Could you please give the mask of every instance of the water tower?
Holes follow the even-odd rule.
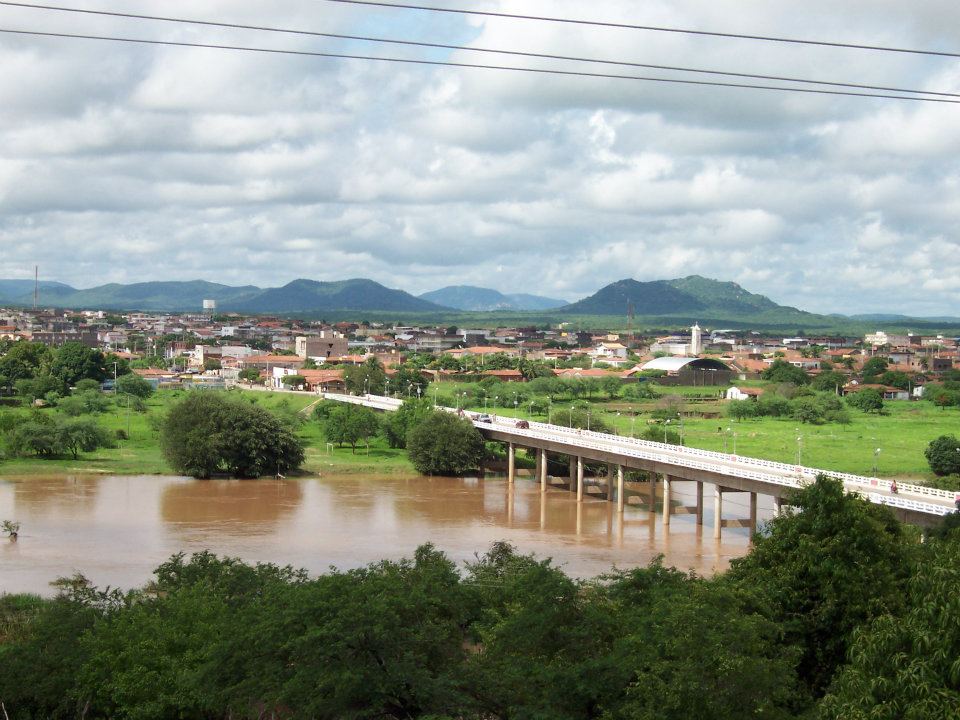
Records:
[[[208,314],[213,314],[216,310],[216,301],[213,299],[204,299],[202,305],[203,303],[203,311]]]

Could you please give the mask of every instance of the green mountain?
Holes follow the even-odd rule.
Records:
[[[0,302],[20,304],[33,304],[34,280],[22,279],[0,279]],[[38,282],[39,290],[39,296],[41,300],[51,294],[57,294],[64,291],[75,291],[69,285],[55,281],[42,281]]]
[[[519,310],[545,310],[560,307],[567,304],[567,301],[527,294],[505,294],[493,289],[464,285],[446,287],[419,295],[421,299],[444,306],[460,310],[484,312],[502,310],[508,311]]]
[[[136,310],[163,312],[200,311],[204,299],[214,299],[220,305],[235,303],[263,291],[253,286],[234,287],[200,280],[190,281],[146,282],[126,285],[114,283],[81,290],[65,285],[40,290],[40,305],[87,309]],[[32,292],[9,301],[21,304],[32,302]]]
[[[304,279],[297,279],[282,287],[264,290],[255,296],[240,302],[225,304],[224,309],[253,313],[310,313],[334,310],[354,310],[358,311],[381,310],[403,312],[441,312],[449,309],[439,305],[416,297],[402,290],[390,289],[376,282],[366,279],[355,279],[332,282],[322,282]]]
[[[669,316],[708,320],[731,318],[748,318],[778,322],[792,322],[813,316],[791,307],[778,305],[764,296],[750,293],[735,283],[717,281],[694,275],[675,280],[642,282],[631,279],[621,280],[601,288],[598,292],[580,301],[558,309],[559,313],[579,315],[609,315],[624,316],[630,313],[640,317]]]

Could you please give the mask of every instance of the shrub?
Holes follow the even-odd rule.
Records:
[[[436,475],[460,475],[477,468],[482,460],[485,450],[482,436],[470,421],[447,412],[434,410],[418,425],[411,430],[407,438],[407,451],[413,465],[421,474]]]
[[[929,443],[924,452],[925,456],[932,471],[939,476],[944,476],[954,474],[960,474],[960,442],[955,435],[942,435]]]

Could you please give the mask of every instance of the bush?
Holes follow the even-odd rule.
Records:
[[[341,403],[329,412],[324,423],[323,431],[327,441],[335,443],[341,446],[345,443],[350,445],[354,453],[359,442],[365,442],[379,431],[379,424],[377,413],[369,408],[357,405]]]
[[[791,364],[781,359],[777,359],[766,369],[761,373],[761,377],[765,380],[781,383],[792,383],[796,385],[805,385],[810,382],[810,378],[802,369]]]
[[[129,374],[118,377],[115,388],[117,392],[134,396],[143,399],[150,397],[154,391],[152,384],[142,377],[134,373]]]
[[[883,395],[877,390],[873,388],[866,388],[851,394],[846,397],[847,404],[866,413],[872,412],[881,413],[884,407]]]
[[[430,415],[433,410],[430,400],[412,398],[404,401],[399,409],[386,415],[383,419],[382,427],[388,443],[391,448],[405,448],[407,437],[410,431]]]
[[[485,449],[482,436],[470,421],[444,411],[434,410],[418,425],[409,432],[407,439],[407,451],[413,465],[421,474],[436,475],[461,475],[478,467],[484,455]]]
[[[300,467],[304,458],[303,445],[298,437],[276,417],[263,408],[214,393],[192,393],[172,407],[162,425],[161,442],[165,457],[176,471],[199,478],[208,478],[217,471],[227,471],[235,477],[258,477],[265,473],[282,473]]]
[[[929,443],[924,453],[931,470],[938,476],[944,476],[954,474],[960,474],[960,442],[955,435],[942,435]]]
[[[103,447],[112,447],[112,441],[107,430],[90,418],[68,418],[58,417],[52,420],[36,418],[22,423],[8,434],[8,448],[12,455],[23,456],[32,454],[42,458],[55,458],[69,453],[76,460],[81,452],[91,452]]]

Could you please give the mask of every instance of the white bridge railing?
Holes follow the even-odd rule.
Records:
[[[639,459],[706,471],[785,487],[800,488],[821,473],[840,479],[848,489],[876,503],[936,515],[946,515],[953,511],[952,503],[960,499],[960,494],[912,484],[898,484],[898,495],[884,495],[876,491],[891,491],[892,481],[789,464],[749,457],[674,445],[530,421],[527,428],[517,427],[517,418],[499,418],[495,421],[481,422],[476,419],[481,413],[466,412],[477,428],[511,433],[517,437],[565,443],[573,447],[614,453]],[[361,405],[385,411],[393,411],[400,407],[402,400],[374,395],[359,396],[325,393],[327,399]],[[455,408],[440,407],[449,412],[461,412]]]

